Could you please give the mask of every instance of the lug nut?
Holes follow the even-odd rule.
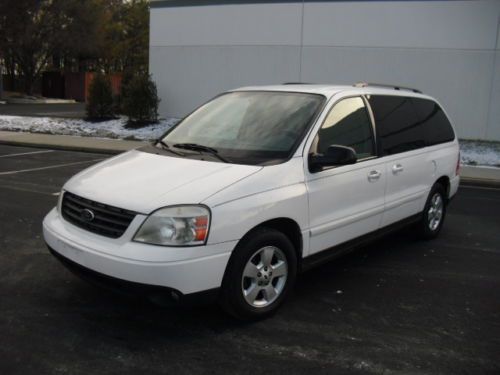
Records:
[[[257,275],[259,277],[261,277],[262,275],[259,271]]]

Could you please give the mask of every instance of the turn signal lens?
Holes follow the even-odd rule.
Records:
[[[200,216],[195,218],[195,231],[196,235],[195,237],[196,241],[205,241],[206,238],[208,233],[208,217],[206,216]]]

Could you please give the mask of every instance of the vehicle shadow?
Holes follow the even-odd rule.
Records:
[[[118,335],[117,332],[133,332],[137,335],[147,335],[164,339],[186,337],[196,338],[208,334],[221,333],[229,330],[252,329],[252,326],[266,324],[265,321],[251,322],[238,321],[222,311],[216,303],[190,306],[164,306],[144,300],[122,296],[95,287],[79,279],[74,279],[66,286],[72,289],[71,296],[78,295],[78,304],[73,306],[79,313],[83,321],[95,326],[98,334],[107,334]],[[415,245],[415,240],[410,230],[402,230],[346,255],[317,267],[300,275],[294,291],[290,299],[275,316],[266,320],[270,321],[290,318],[292,313],[297,310],[297,306],[307,306],[324,297],[324,292],[336,294],[344,281],[349,278],[349,270],[374,265],[378,265]]]

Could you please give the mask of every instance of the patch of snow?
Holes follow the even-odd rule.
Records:
[[[139,128],[126,128],[126,118],[122,118],[100,122],[90,122],[80,119],[71,119],[40,117],[27,117],[0,115],[0,130],[62,135],[85,136],[104,138],[146,140],[151,140],[160,137],[164,132],[177,123],[179,119],[173,118],[161,119],[159,123]]]
[[[461,140],[460,143],[460,147],[461,163],[465,165],[478,165],[485,166],[500,167],[500,142],[473,141]]]

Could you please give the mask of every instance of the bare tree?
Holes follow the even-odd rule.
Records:
[[[11,74],[20,73],[23,79],[25,93],[32,94],[34,82],[40,77],[42,71],[48,67],[69,69],[81,71],[93,70],[109,72],[114,71],[122,71],[128,68],[132,71],[147,71],[148,59],[149,13],[149,3],[145,0],[0,0],[0,49],[3,53],[7,69]]]
[[[3,0],[0,4],[0,48],[15,62],[15,67],[23,77],[25,94],[32,94],[35,81],[54,56],[66,53],[96,53],[99,49],[99,39],[91,41],[92,37],[98,35],[97,30],[100,19],[96,15],[101,7],[101,1],[93,0],[88,1],[74,0]]]

